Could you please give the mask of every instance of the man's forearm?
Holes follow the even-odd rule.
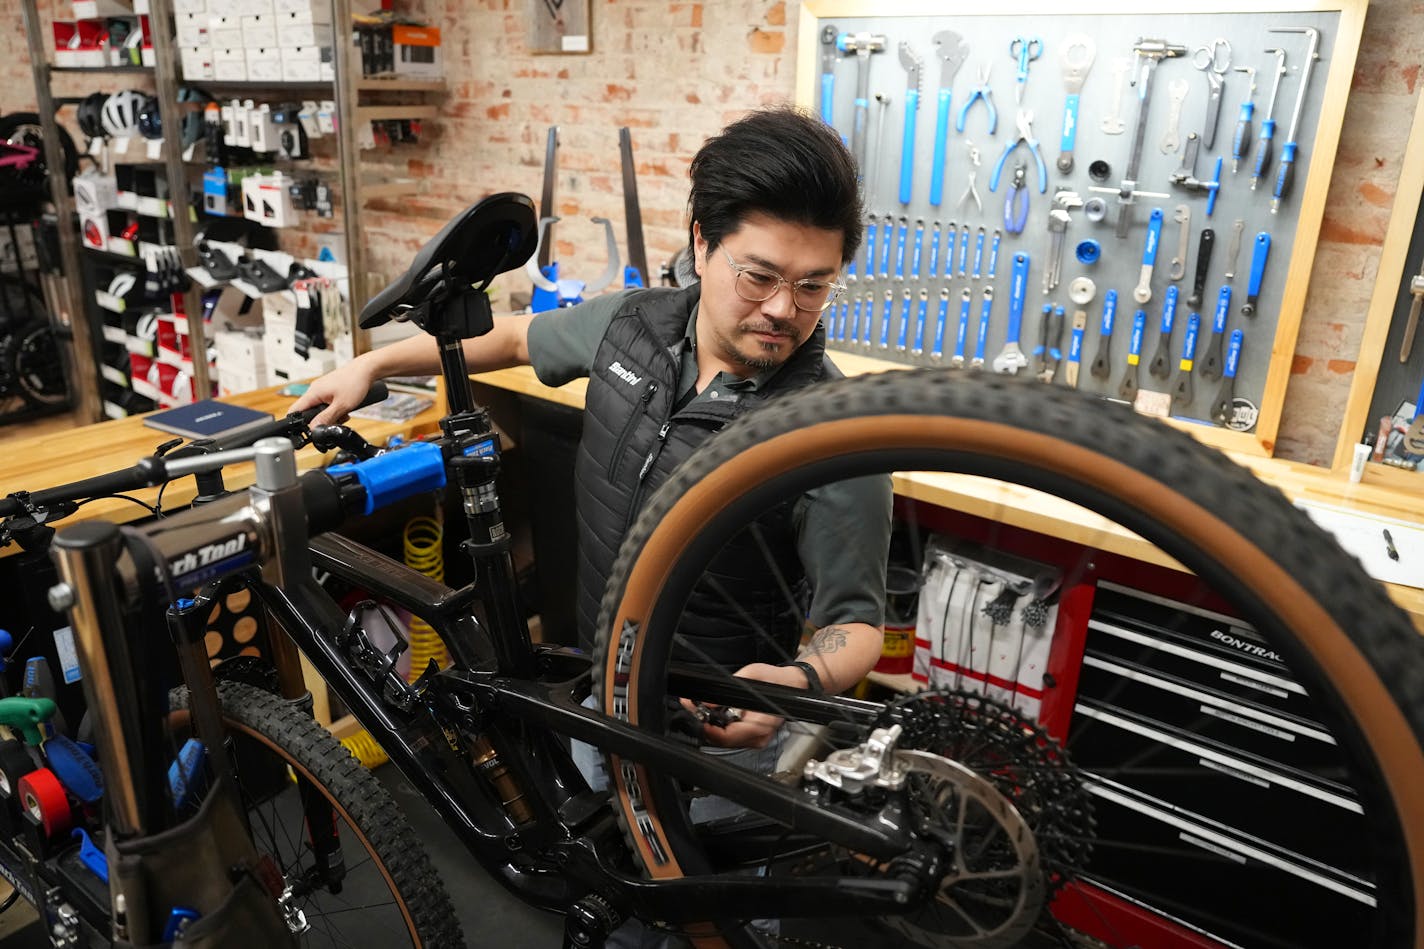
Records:
[[[529,317],[518,315],[499,318],[490,334],[461,341],[465,357],[471,373],[503,368],[528,362],[526,335]],[[375,378],[409,375],[428,375],[440,372],[441,364],[436,340],[423,332],[363,355],[360,359],[367,360]]]
[[[800,650],[797,658],[813,665],[819,674],[825,693],[837,694],[854,686],[872,669],[880,657],[883,646],[883,632],[879,628],[861,623],[827,625],[814,633],[809,643]]]

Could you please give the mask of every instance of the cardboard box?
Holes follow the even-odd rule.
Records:
[[[280,16],[284,15],[305,18],[307,22],[331,24],[331,4],[325,0],[273,0],[274,13]]]
[[[246,50],[246,68],[249,81],[277,82],[283,80],[283,63],[278,48],[274,46],[255,48],[248,46]],[[249,147],[258,147],[252,142],[249,130]]]
[[[91,20],[110,17],[131,17],[135,15],[135,11],[131,5],[112,0],[72,0],[73,17],[77,20]]]
[[[394,25],[391,32],[394,49],[394,70],[395,74],[415,78],[437,78],[443,75],[440,29],[433,27],[421,27]]]
[[[307,47],[284,47],[280,50],[282,65],[282,80],[290,82],[316,82],[321,80],[321,69],[323,52],[329,56],[330,48]]]
[[[233,51],[214,49],[213,80],[226,82],[237,81],[246,81],[248,77],[246,68],[245,51],[239,49],[235,51],[243,55],[239,58],[222,57],[221,53]]]
[[[214,60],[212,47],[205,45],[185,46],[180,49],[180,58],[181,70],[185,78],[189,80],[211,80],[215,78],[214,71]]]
[[[332,26],[328,23],[316,23],[293,18],[279,21],[277,32],[279,44],[283,47],[332,47],[334,42]]]
[[[266,15],[247,15],[241,17],[241,28],[244,46],[250,50],[254,48],[272,48],[277,47],[279,42],[276,17],[270,13]]]
[[[210,45],[211,40],[209,25],[209,16],[205,13],[190,13],[174,14],[176,45],[186,47]]]
[[[208,22],[208,31],[211,44],[216,48],[242,49],[244,45],[241,18],[234,15],[210,15]]]

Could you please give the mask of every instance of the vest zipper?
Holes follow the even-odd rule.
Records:
[[[637,482],[632,493],[624,528],[625,536],[639,511],[642,490],[647,476],[650,472],[666,443],[667,436],[672,426],[672,421],[664,422],[658,433],[653,446],[645,458],[639,472]]]
[[[631,436],[642,416],[647,413],[649,404],[658,389],[658,383],[654,381],[648,383],[639,399],[642,404],[642,412],[633,412],[625,423],[614,448],[612,465],[609,476],[609,481],[616,481],[623,464],[623,457],[627,442]]]

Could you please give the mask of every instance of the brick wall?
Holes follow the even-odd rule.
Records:
[[[797,5],[789,0],[726,0],[715,3],[660,0],[592,0],[592,54],[544,57],[527,52],[524,0],[411,0],[405,6],[444,30],[450,89],[426,147],[362,156],[372,173],[385,169],[426,179],[425,194],[415,199],[374,204],[364,219],[372,269],[392,276],[449,215],[491,191],[514,190],[539,196],[546,128],[556,123],[561,129],[557,211],[567,222],[559,230],[556,253],[568,274],[596,276],[604,267],[603,238],[588,218],[599,214],[613,220],[622,245],[622,203],[616,128],[631,126],[650,267],[655,268],[684,243],[687,162],[702,140],[749,107],[788,100],[794,95]],[[1281,457],[1326,464],[1333,454],[1403,157],[1424,57],[1424,7],[1415,0],[1376,0],[1370,6],[1302,325],[1277,450]],[[5,110],[34,107],[20,21],[15,11],[12,30],[1,32],[0,95]],[[524,281],[512,276],[504,287],[526,289]]]

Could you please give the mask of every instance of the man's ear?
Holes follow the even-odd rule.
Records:
[[[694,269],[699,278],[703,276],[708,246],[701,233],[700,222],[694,221],[692,225],[693,243],[693,261]]]

